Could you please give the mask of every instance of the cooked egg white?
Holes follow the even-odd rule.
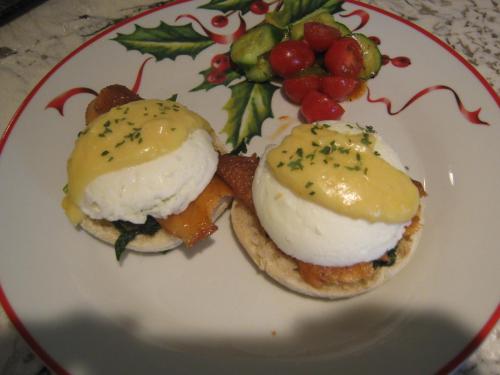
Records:
[[[110,221],[123,220],[139,224],[145,222],[148,215],[159,218],[182,212],[203,190],[211,180],[217,167],[218,155],[212,144],[212,130],[204,119],[180,104],[170,101],[142,100],[117,107],[96,119],[79,135],[68,163],[68,192],[62,203],[68,216],[74,224],[78,224],[84,214],[94,219],[104,219]]]
[[[211,180],[217,167],[218,156],[212,145],[210,136],[203,130],[197,130],[189,135],[180,148],[172,152],[145,163],[104,174],[96,178],[86,187],[80,208],[85,214],[94,219],[105,219],[110,221],[123,220],[135,223],[144,223],[148,214],[157,218],[163,218],[169,215],[182,212],[203,190]]]
[[[397,155],[378,135],[369,132],[369,136],[363,135],[365,141],[356,143],[350,149],[350,160],[347,153],[332,152],[331,148],[320,152],[326,146],[322,144],[317,146],[314,159],[304,146],[296,149],[270,148],[262,158],[256,172],[253,184],[253,196],[256,212],[261,224],[271,238],[280,249],[289,255],[305,262],[325,266],[349,266],[360,262],[373,261],[395,246],[401,238],[410,219],[415,213],[415,198],[418,206],[418,193],[409,179],[402,188],[409,191],[394,203],[390,198],[385,206],[378,203],[377,192],[374,197],[365,191],[363,186],[356,191],[356,183],[370,178],[370,170],[364,170],[368,164],[369,154],[374,154],[392,166],[388,175],[400,180],[404,168]],[[342,198],[331,206],[332,199],[314,200],[321,192],[317,185],[326,184],[323,192],[325,196],[339,193],[331,181],[331,176],[324,173],[315,180],[310,177],[300,180],[300,185],[286,184],[279,181],[273,167],[283,173],[293,173],[299,171],[307,176],[307,168],[310,162],[315,166],[324,165],[337,171],[346,170],[345,174],[340,173],[341,185],[345,187]],[[348,124],[327,122],[330,126],[327,130],[352,135],[367,134],[366,130]],[[278,161],[276,151],[274,160],[268,156],[274,150],[284,154]],[[401,216],[399,207],[403,207],[408,212]],[[366,142],[371,146],[365,150],[360,150]],[[294,160],[301,160],[301,167],[293,164]],[[363,205],[354,208],[357,198]],[[354,157],[357,145],[360,155]],[[310,125],[296,131],[312,128]],[[355,165],[361,166],[357,170],[353,169]],[[335,147],[344,147],[337,143]],[[288,155],[292,151],[295,155]],[[353,179],[348,172],[352,172]],[[299,159],[297,153],[302,155]]]

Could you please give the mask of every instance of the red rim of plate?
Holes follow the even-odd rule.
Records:
[[[145,16],[174,5],[190,1],[191,0],[175,0],[169,3],[150,9],[117,23],[85,42],[55,65],[37,84],[23,101],[13,116],[0,140],[0,156],[10,134],[20,116],[34,96],[45,83],[59,68],[85,48],[120,27]],[[478,79],[493,98],[500,107],[500,97],[478,70],[452,48],[434,35],[421,27],[395,14],[368,4],[363,3],[357,0],[347,0],[345,1],[377,12],[394,19],[414,29],[428,37],[446,50],[459,61]],[[51,355],[47,353],[26,328],[11,305],[0,283],[0,303],[15,328],[31,348],[48,367],[59,374],[69,374]],[[435,373],[439,374],[446,374],[457,368],[471,353],[477,349],[500,319],[500,303],[496,308],[482,328],[467,345],[467,346]]]

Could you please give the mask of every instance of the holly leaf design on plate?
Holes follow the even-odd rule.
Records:
[[[274,93],[279,87],[268,82],[264,83],[258,83],[250,82],[245,80],[230,87],[231,91],[231,97],[223,108],[228,112],[228,119],[222,131],[227,135],[227,143],[231,144],[235,149],[240,149],[252,139],[255,135],[261,135],[261,131],[262,123],[268,118],[272,118],[273,114],[271,108],[271,100]]]
[[[209,68],[198,73],[203,74],[203,82],[194,88],[190,90],[192,92],[204,90],[207,91],[215,87],[222,85],[227,86],[233,81],[241,77],[241,75],[238,71],[231,69],[223,73],[223,80],[219,81],[215,81],[210,82],[209,75],[213,72],[213,68]]]
[[[210,2],[199,7],[204,9],[217,10],[224,13],[231,11],[240,11],[244,14],[250,10],[250,5],[256,0],[211,0]]]
[[[283,5],[280,9],[269,13],[266,16],[266,21],[280,28],[285,28],[291,24],[299,21],[307,17],[312,17],[315,15],[323,12],[334,13],[341,11],[343,2],[338,0],[303,0],[299,1],[293,0],[284,0]]]
[[[113,40],[117,41],[129,50],[137,50],[144,54],[148,53],[154,56],[158,60],[167,59],[174,59],[180,55],[188,55],[194,58],[204,49],[215,43],[208,37],[200,34],[194,30],[191,24],[179,26],[172,26],[165,23],[161,22],[159,26],[152,28],[146,28],[136,24],[134,32],[130,34],[123,34],[119,33]]]

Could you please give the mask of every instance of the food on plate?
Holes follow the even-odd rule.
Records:
[[[258,162],[257,156],[222,156],[218,173],[234,191],[235,199],[231,212],[231,221],[237,238],[258,267],[284,286],[305,295],[331,299],[353,296],[373,289],[392,277],[404,267],[414,252],[421,226],[421,197],[426,195],[422,185],[408,176],[395,151],[387,145],[372,127],[354,124],[328,123],[304,124],[297,127],[279,145],[269,148]]]
[[[70,221],[103,241],[114,244],[118,259],[125,248],[146,252],[165,251],[176,247],[183,243],[189,248],[218,229],[214,222],[231,202],[232,191],[219,177],[215,176],[219,155],[224,151],[207,121],[181,104],[171,100],[144,100],[123,86],[113,85],[102,90],[95,100],[89,104],[86,114],[87,127],[79,133],[67,165],[68,180],[62,205]]]
[[[382,65],[381,55],[375,41],[360,33],[354,33],[345,25],[336,21],[328,11],[323,10],[288,24],[283,24],[283,20],[267,15],[264,22],[252,28],[232,44],[230,54],[232,62],[249,81],[260,82],[282,82],[282,90],[285,97],[295,104],[300,105],[300,113],[307,122],[340,119],[344,111],[339,103],[350,100],[358,96],[364,82],[376,76]]]

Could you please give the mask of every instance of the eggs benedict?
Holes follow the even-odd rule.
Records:
[[[258,163],[255,157],[240,160],[239,170],[245,164],[250,183],[250,189],[238,189],[231,177],[234,162],[221,162],[220,173],[234,190],[237,198],[233,204],[231,219],[236,236],[258,267],[280,283],[293,290],[306,295],[332,299],[352,296],[372,289],[391,277],[405,265],[416,246],[416,235],[421,226],[420,199],[425,193],[421,185],[408,177],[397,155],[371,127],[331,122],[325,124],[299,125],[279,145],[269,148]],[[243,193],[252,194],[249,200]]]
[[[68,182],[62,205],[70,221],[103,241],[115,244],[118,259],[125,248],[140,251],[164,251],[185,243],[189,248],[218,229],[213,222],[230,203],[232,193],[229,187],[215,175],[219,154],[215,147],[219,147],[214,132],[207,121],[181,104],[170,100],[143,100],[122,86],[111,86],[103,90],[87,110],[87,127],[79,133],[75,146],[67,164]]]

